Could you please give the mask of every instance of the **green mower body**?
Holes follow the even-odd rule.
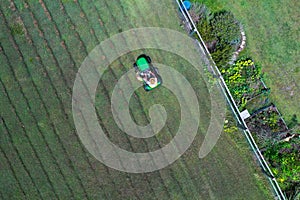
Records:
[[[158,69],[152,65],[150,57],[144,54],[143,54],[139,56],[138,57],[136,61],[133,65],[135,69],[137,77],[137,79],[143,82],[143,87],[145,91],[149,91],[154,89],[162,84],[162,79],[158,72]]]

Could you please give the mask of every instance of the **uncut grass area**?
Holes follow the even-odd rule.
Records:
[[[250,56],[258,63],[261,64],[262,68],[265,73],[265,78],[267,86],[271,88],[271,99],[277,106],[288,124],[295,113],[299,119],[300,113],[300,108],[299,104],[300,94],[300,89],[299,85],[300,75],[299,52],[300,46],[300,30],[299,28],[300,18],[299,14],[300,2],[296,0],[276,0],[270,1],[264,0],[260,1],[258,0],[250,1],[240,0],[236,1],[230,0],[220,0],[214,1],[210,0],[200,1],[214,10],[221,10],[223,9],[230,10],[243,25],[247,36],[245,55]]]
[[[169,142],[176,133],[180,122],[180,108],[176,98],[170,91],[163,87],[158,88],[147,94],[141,88],[136,91],[129,104],[132,118],[139,125],[149,124],[148,109],[156,103],[163,104],[168,114],[166,125],[155,137],[147,139],[138,139],[130,137],[119,129],[113,119],[110,108],[111,93],[117,81],[132,65],[136,56],[143,52],[151,56],[153,61],[171,66],[186,76],[195,90],[203,113],[200,117],[201,124],[194,142],[185,154],[173,164],[161,170],[143,174],[131,174],[118,171],[107,167],[97,160],[85,149],[76,132],[72,117],[71,101],[73,84],[77,71],[87,54],[102,41],[115,34],[134,28],[148,26],[171,28],[183,32],[179,24],[176,3],[170,0],[166,1],[102,1],[82,0],[78,1],[64,0],[60,1],[46,0],[34,1],[28,0],[0,1],[0,116],[0,199],[176,199],[272,199],[271,191],[264,177],[254,161],[252,154],[243,138],[232,140],[232,136],[222,134],[217,144],[210,154],[203,159],[198,159],[198,152],[208,127],[209,115],[210,111],[210,101],[207,97],[208,91],[202,78],[188,62],[175,55],[157,50],[149,49],[130,52],[112,63],[99,83],[96,95],[96,107],[100,125],[104,127],[111,141],[124,149],[135,152],[144,152],[157,149]]]

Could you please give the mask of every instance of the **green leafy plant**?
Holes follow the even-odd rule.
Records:
[[[240,41],[240,30],[239,23],[231,12],[227,11],[222,11],[211,14],[206,8],[201,10],[205,10],[199,14],[200,18],[197,24],[197,27],[206,44],[206,45],[212,56],[217,65],[217,66],[221,67],[226,66],[236,48],[237,43]]]
[[[278,181],[280,185],[283,190],[289,193],[298,191],[296,187],[300,188],[300,138],[297,138],[289,142],[280,142],[274,145],[270,145],[268,149],[264,153],[264,155],[270,163],[275,177]]]
[[[279,120],[279,115],[276,113],[272,112],[268,117],[267,116],[265,121],[268,125],[269,126],[271,127],[269,128],[276,129],[277,125],[278,126],[277,124]]]
[[[254,65],[254,62],[249,58],[244,58],[239,60],[234,64],[234,65],[222,68],[221,72],[228,87],[237,103],[240,108],[244,108],[245,107],[249,97],[254,95],[252,94],[254,93],[258,93],[261,91],[254,91],[257,89],[253,86],[255,86],[259,83],[261,78],[262,78],[261,68]]]

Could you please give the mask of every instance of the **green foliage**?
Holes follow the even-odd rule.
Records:
[[[239,41],[240,35],[240,30],[238,21],[237,21],[232,13],[228,11],[222,11],[214,14],[213,18],[210,20],[210,24],[212,28],[214,36],[218,39],[219,43],[218,43],[222,48],[222,45],[226,46],[229,44],[236,44],[236,41]]]
[[[219,68],[221,66],[225,66],[229,63],[228,62],[232,56],[234,50],[231,45],[221,45],[223,46],[216,47],[215,51],[212,53],[211,54],[213,59]]]
[[[224,133],[231,133],[229,134],[233,133],[236,133],[238,131],[238,127],[237,126],[233,126],[225,124],[224,123],[223,131],[224,129]]]
[[[199,31],[203,40],[206,42],[211,42],[215,40],[213,33],[212,28],[210,25],[206,15],[205,14],[203,18],[201,18],[201,19],[197,25],[197,28]]]
[[[247,43],[252,44],[247,46],[244,52],[248,55],[252,55],[254,60],[260,61],[268,76],[266,80],[267,85],[272,89],[271,99],[278,107],[286,120],[289,122],[294,114],[300,117],[299,97],[295,96],[300,92],[299,87],[293,88],[294,96],[287,95],[283,95],[283,89],[292,85],[297,80],[299,80],[300,69],[299,62],[299,44],[300,46],[299,34],[300,20],[292,20],[295,19],[299,19],[299,1],[283,1],[278,0],[266,1],[252,1],[238,0],[233,2],[232,0],[194,0],[203,3],[212,11],[216,11],[223,9],[229,10],[242,22],[245,27],[247,35]],[[270,32],[266,30],[279,30]]]
[[[281,142],[275,145],[270,146],[266,151],[264,154],[265,156],[271,164],[273,172],[283,190],[286,190],[292,187],[297,183],[299,184],[300,180],[300,139],[298,138],[296,139],[295,139],[290,142]]]
[[[226,66],[236,48],[236,44],[240,41],[240,32],[239,23],[234,17],[232,13],[227,11],[221,11],[216,13],[210,14],[205,8],[205,12],[200,13],[200,19],[198,23],[197,22],[197,27],[211,54],[218,67],[219,66]]]
[[[254,63],[251,59],[247,58],[248,59],[243,59],[239,60],[233,65],[222,69],[221,72],[227,85],[235,100],[237,101],[238,105],[242,107],[246,105],[247,101],[246,95],[254,92],[254,88],[250,86],[254,83],[260,81],[261,76],[262,78],[261,68],[254,65]]]
[[[273,112],[266,118],[265,124],[266,123],[271,127],[269,128],[275,129],[277,126],[277,122],[278,122],[280,117],[279,116],[277,113]]]

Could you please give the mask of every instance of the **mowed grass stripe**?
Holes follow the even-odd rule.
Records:
[[[101,6],[101,8],[105,8],[104,6]],[[123,20],[127,18],[124,18],[122,17]],[[110,10],[107,8],[106,10]],[[144,146],[142,142],[142,146]],[[135,144],[134,142],[131,143]],[[122,65],[122,63],[119,64]],[[111,16],[112,18],[113,16]],[[136,143],[137,145],[138,143]],[[111,86],[111,85],[108,85]],[[114,24],[115,24],[115,23]],[[120,28],[119,28],[120,29]],[[132,59],[133,60],[133,59]],[[119,62],[119,61],[118,62]],[[146,146],[146,145],[145,145]],[[166,188],[166,187],[165,188]]]
[[[73,133],[74,133],[74,132],[73,131]],[[77,174],[77,173],[76,172],[76,174]]]
[[[178,167],[174,169],[179,169],[173,174],[177,177],[176,178],[186,194],[192,194],[196,195],[193,197],[200,198],[195,194],[198,194],[199,188],[203,188],[204,186],[208,188],[206,178],[200,173],[196,175],[201,177],[202,181],[196,181],[192,176],[191,170],[192,172],[194,170],[195,166],[199,165],[198,160],[200,159],[196,156],[192,159],[186,159],[185,160],[186,156],[182,156],[178,163]],[[180,64],[182,69],[176,69],[178,70],[185,75],[194,86],[197,79],[193,79],[191,75],[192,74],[186,75],[188,74],[183,72],[188,72],[192,70],[188,68],[186,70],[185,68],[186,63],[182,63],[182,59],[176,59],[176,62]],[[160,19],[160,16],[157,9],[147,10],[147,8],[152,8],[152,6],[145,6],[145,8],[139,8],[145,11],[143,12],[154,12],[159,17],[154,17],[154,19],[157,19],[157,23],[162,27],[166,26],[164,25],[169,25],[169,23],[165,23],[166,20],[162,19]],[[197,92],[198,93],[197,95],[199,100],[205,96],[207,96]],[[169,63],[167,59],[166,60],[164,56],[162,56],[162,62],[160,63]],[[198,153],[196,148],[194,148],[193,154],[197,156]],[[172,44],[172,41],[167,37],[166,36],[165,40]],[[167,127],[170,131],[170,127],[167,123]],[[163,7],[168,6],[166,5],[159,5]],[[194,90],[196,91],[200,91],[204,89],[202,87],[201,90]],[[192,152],[190,149],[187,153]],[[201,127],[198,128],[202,132]],[[136,6],[140,5],[142,4],[136,4],[138,5]],[[200,106],[203,106],[203,105],[200,104]],[[204,106],[208,106],[209,107],[208,105],[204,105]],[[175,47],[173,48],[177,48],[179,47]],[[198,81],[201,82],[201,80]],[[189,112],[192,113],[192,111]],[[199,131],[198,134],[200,134]],[[181,88],[180,86],[179,89]]]
[[[35,29],[38,29],[40,37],[41,37],[46,47],[48,56],[52,58],[48,59],[44,59],[47,61],[50,60],[54,62],[49,66],[45,66],[46,68],[49,67],[48,74],[55,87],[57,91],[60,91],[61,101],[64,102],[68,102],[70,98],[71,94],[71,88],[73,84],[69,77],[75,76],[76,68],[70,60],[69,58],[65,57],[65,53],[62,54],[63,51],[68,53],[68,49],[64,42],[66,42],[62,37],[61,31],[58,28],[51,14],[46,7],[42,0],[40,4],[28,2],[28,9],[30,12],[31,17],[34,22]],[[68,110],[67,106],[64,110]],[[54,56],[58,54],[60,56]],[[50,66],[54,66],[51,69]],[[61,95],[65,93],[66,95]]]
[[[119,131],[116,124],[112,123],[111,125],[106,124],[105,126],[110,127],[109,131],[115,134],[116,136],[116,132],[119,132],[117,136],[119,146],[123,146],[127,143],[126,147],[128,144],[130,149],[122,147],[123,148],[135,152],[142,147],[145,146],[145,142],[139,142],[135,140],[134,141],[132,137],[127,136],[127,134]],[[143,196],[146,198],[148,194],[150,198],[151,197],[154,194],[147,177],[147,176],[138,175],[130,174],[130,175],[132,182],[132,187],[137,189],[138,196],[144,197]],[[111,86],[115,86],[108,81],[104,78],[103,79],[103,85],[108,91],[107,96],[109,100],[111,96],[110,90],[111,92]],[[116,75],[111,69],[109,70],[112,75],[113,76],[108,79],[111,80],[115,79],[114,83],[117,81]],[[108,106],[104,108],[106,109],[110,109],[110,105],[107,105]],[[113,118],[110,114],[109,116],[105,115],[111,119]],[[119,139],[124,138],[123,141]],[[120,118],[118,118],[118,121],[120,121]],[[124,127],[121,122],[122,127],[124,128]],[[99,114],[99,108],[97,111],[98,111]],[[139,192],[139,191],[143,191],[144,192]]]
[[[18,154],[23,161],[24,162],[24,166],[29,175],[31,179],[38,191],[39,198],[44,198],[48,197],[55,198],[55,196],[53,193],[53,188],[50,183],[49,179],[45,173],[45,169],[41,165],[41,161],[35,149],[35,146],[31,140],[32,139],[28,136],[34,132],[29,133],[29,130],[26,130],[24,124],[27,121],[22,121],[19,115],[17,110],[21,110],[23,111],[27,109],[26,105],[20,104],[16,108],[13,101],[10,97],[7,90],[4,86],[5,83],[0,79],[2,90],[10,103],[5,106],[1,106],[1,112],[4,119],[7,119],[8,123],[7,124],[7,128],[8,132],[13,132],[12,140],[16,145],[18,149]],[[15,93],[14,98],[18,99],[22,99],[22,94],[16,95]],[[12,86],[17,90],[16,86]]]
[[[44,66],[40,63],[41,65],[36,64],[36,69],[31,70],[31,75],[33,79],[33,80],[37,80],[35,81],[42,84],[41,85],[35,86],[35,89],[38,93],[41,100],[43,100],[42,99],[38,89],[36,88],[42,88],[46,89],[47,85],[51,85],[51,83],[49,84],[47,79],[43,80],[42,77],[46,77],[44,75],[43,76],[44,72],[40,72],[42,73],[38,75],[36,72],[41,71],[40,68],[41,70]],[[57,92],[55,92],[51,91],[51,87],[47,89],[49,91],[44,92],[44,94],[46,94],[50,97],[46,97],[47,101],[47,102],[51,104],[51,99],[53,99],[54,98],[48,95],[53,93],[57,94]],[[69,156],[64,157],[61,158],[59,163],[60,163],[64,164],[65,162],[63,161],[69,160]],[[47,110],[44,102],[42,101],[42,104],[46,111],[48,119],[50,119],[48,110]],[[43,128],[45,129],[45,132],[47,132],[47,130],[51,130],[51,128],[47,127],[45,127],[48,120],[46,120],[46,123],[43,124]],[[56,136],[58,135],[53,126],[53,123],[51,123],[54,120],[49,120],[52,128],[54,131]],[[69,174],[68,178],[73,178],[74,174],[74,173]],[[57,143],[55,140],[56,143],[54,143],[54,150],[58,149],[57,148]],[[59,152],[61,153],[56,153],[56,155],[64,154],[65,152]],[[63,170],[69,173],[70,171],[69,167],[67,170]],[[44,134],[47,136],[51,136],[51,134]],[[43,93],[43,90],[44,89],[39,90]],[[34,113],[38,113],[38,109],[37,111]],[[58,156],[59,159],[62,156]],[[71,180],[71,182],[74,182],[74,180]],[[58,138],[60,141],[59,135]],[[24,51],[22,52],[26,52],[28,51]],[[33,77],[37,77],[36,79]],[[37,101],[40,99],[36,99]],[[64,146],[63,149],[65,151]],[[46,76],[47,77],[49,78],[50,77]],[[68,185],[68,184],[69,183],[65,184]],[[35,48],[34,46],[33,49]]]
[[[4,117],[1,120],[1,126],[0,126],[3,137],[1,141],[1,147],[7,151],[6,154],[9,160],[13,163],[13,167],[12,170],[14,170],[16,175],[17,180],[20,180],[20,183],[24,189],[23,191],[25,192],[27,197],[36,198],[42,198],[42,197],[36,185],[32,175],[29,169],[26,165],[24,160],[22,157],[19,149],[18,144],[22,143],[22,145],[27,145],[20,138],[13,136],[6,124]],[[1,84],[1,88],[0,92],[4,94],[0,96],[1,98],[1,102],[5,103],[7,110],[9,107],[12,111],[9,115],[15,116],[14,112],[13,111],[13,107],[9,106],[11,103],[4,93],[6,93],[5,88],[2,87],[3,83],[1,79],[0,80]],[[2,118],[7,113],[5,113],[1,111]],[[19,132],[13,130],[13,134],[15,135]]]
[[[106,7],[104,6],[99,7],[101,8],[105,8],[103,9],[111,11],[110,13],[113,11],[110,10]],[[127,21],[123,19],[127,19],[123,17],[122,16],[122,20],[125,21]],[[116,21],[115,23],[113,23],[111,24],[117,25]],[[163,187],[167,190],[168,191],[167,187]],[[141,144],[144,144],[141,146],[145,146],[144,145],[146,146],[144,143]],[[114,16],[110,16],[113,18],[114,18]],[[120,63],[121,65],[122,67],[122,63]],[[133,60],[136,58],[131,59]],[[118,12],[119,14],[121,13],[119,12]],[[107,6],[107,4],[105,5]],[[140,110],[139,108],[138,110]],[[142,108],[141,110],[143,110]],[[163,180],[162,178],[161,180]]]
[[[122,19],[124,19],[123,17]],[[119,13],[119,12],[118,11],[118,13]],[[114,24],[115,24],[115,23],[114,22]]]
[[[82,12],[83,12],[83,11],[82,10]]]
[[[85,51],[87,55],[88,52],[86,51],[88,51],[85,45]],[[85,14],[81,9],[81,13],[84,13],[81,15],[85,16]],[[78,22],[79,18],[78,20],[74,20],[73,24],[74,23],[76,22],[74,21]],[[70,17],[70,19],[73,18],[72,19],[76,16],[74,15],[73,17]],[[86,36],[82,36],[85,37],[91,37],[88,35]],[[76,26],[78,25],[74,24],[75,27],[78,27]],[[133,187],[132,183],[131,182],[131,187]],[[69,15],[73,14],[71,13],[67,14]],[[91,34],[89,31],[88,34]],[[70,20],[70,22],[71,21],[73,20]],[[73,12],[73,9],[72,10]],[[144,197],[145,199],[145,196]]]
[[[13,149],[9,148],[9,140],[6,136],[7,134],[3,127],[4,126],[3,124],[4,122],[1,118],[0,127],[1,132],[0,139],[1,142],[0,147],[0,163],[1,163],[0,167],[2,172],[0,175],[0,190],[2,198],[3,199],[9,199],[16,198],[23,199],[26,197],[26,193],[20,182],[15,170],[13,166],[15,164],[10,161],[9,156],[13,154]],[[1,191],[6,191],[6,193],[2,194],[3,192]]]
[[[184,184],[181,186],[189,189],[191,188],[190,185],[193,185],[194,187],[194,184],[185,184],[187,183]],[[136,9],[136,8],[133,10],[137,11],[135,12],[139,14],[137,15],[143,16],[145,15],[142,15],[138,12],[141,10],[140,8]],[[189,174],[187,173],[185,173],[185,175],[189,175],[184,179],[189,180],[190,180]],[[183,165],[182,168],[182,170],[186,171],[185,170],[186,165]],[[144,7],[142,10],[146,13],[148,13]],[[164,23],[162,21],[159,23],[156,23],[158,24],[162,27],[163,27],[160,23]],[[190,194],[191,193],[186,191],[185,190],[186,194]],[[146,24],[148,23],[144,22],[146,26]],[[143,17],[139,18],[142,19],[143,19]],[[182,177],[179,179],[182,180]],[[196,190],[195,188],[194,193]],[[149,7],[153,8],[150,6],[149,6]],[[184,193],[183,190],[182,192]],[[154,8],[153,10],[155,10]],[[168,128],[169,130],[169,127]]]
[[[11,45],[14,46],[16,52],[18,52],[19,57],[16,58],[11,61],[11,64],[8,60],[8,57],[14,57],[11,55],[6,55],[7,60],[9,66],[15,65],[13,66],[18,66],[18,63],[16,63],[17,59],[21,59],[21,61],[24,61],[24,59],[23,55],[17,45],[14,37],[11,37],[9,38],[12,43]],[[28,109],[30,112],[30,106],[28,102],[28,100],[25,96],[23,88],[22,88],[17,79],[17,76],[21,76],[23,75],[22,72],[12,70],[12,74],[14,79],[17,83],[23,98],[17,100],[19,100],[24,99],[26,103],[26,106],[23,107],[25,108],[24,111],[25,111]],[[50,181],[49,174],[48,175],[46,171],[44,165],[42,165],[41,161],[37,155],[38,155],[34,148],[33,147],[34,152],[37,157],[39,162],[40,162],[42,170],[45,174],[46,178],[49,182],[50,186],[51,186],[52,190],[54,190],[53,183]],[[30,115],[26,117],[28,118],[23,118],[23,120],[29,120],[30,116],[32,117],[32,113],[29,113]],[[5,28],[8,28],[8,25],[6,20],[5,17],[3,17],[4,23],[7,27]],[[5,54],[6,54],[4,48],[5,50],[5,46],[3,47],[2,47],[4,55]],[[23,80],[24,80],[29,77],[27,77],[25,76]],[[1,73],[1,75],[5,75],[5,73]],[[28,138],[29,140],[30,137],[27,135],[26,135]],[[9,48],[9,44],[7,48],[8,50]],[[32,138],[33,142],[35,138]],[[3,42],[4,46],[5,44],[5,42]],[[22,82],[25,84],[25,81]],[[25,133],[27,132],[24,129]],[[38,131],[40,130],[36,130],[34,131]],[[57,196],[57,194],[53,193]],[[9,30],[6,31],[9,32]],[[31,127],[29,128],[34,128],[32,127]],[[15,74],[18,73],[17,75]]]
[[[21,156],[19,149],[16,144],[17,143],[18,144],[22,141],[17,141],[15,137],[13,137],[4,119],[2,119],[2,122],[0,127],[3,134],[3,139],[1,143],[1,147],[3,147],[3,151],[6,153],[7,157],[8,160],[9,158],[9,162],[13,163],[12,168],[16,176],[16,180],[20,182],[22,190],[22,194],[24,192],[27,198],[42,198],[42,197],[36,186],[31,173],[30,172],[28,168],[25,164],[22,157]],[[19,195],[16,191],[12,191],[14,195]],[[4,100],[4,96],[3,95],[3,100],[2,102],[8,101],[8,99]],[[3,88],[1,83],[1,92]],[[12,133],[16,134],[16,131]],[[5,144],[4,141],[8,141]],[[6,190],[1,190],[4,191]]]
[[[130,195],[129,197],[134,198],[135,196],[138,200],[140,198],[135,194],[136,190],[135,192],[136,189],[132,187],[132,183],[130,178],[128,175],[128,173],[124,173],[110,168],[111,174],[111,176],[114,180],[115,188],[113,189],[118,190],[118,191],[122,198],[124,198],[124,196],[122,197],[122,195]],[[105,124],[109,123],[105,121],[102,121],[102,117],[98,114],[99,112],[96,107],[96,113],[99,120],[99,122],[104,132],[107,134],[108,138],[110,138],[110,133],[112,132],[112,128],[111,127],[114,127],[114,124],[111,124],[111,126],[109,131],[106,129]],[[109,96],[107,91],[105,87],[103,87],[101,88],[103,89],[102,91],[104,95],[101,95],[102,98],[107,98],[105,99],[109,100]],[[123,141],[122,139],[121,143],[131,144],[127,141]],[[100,84],[103,86],[102,84],[103,84],[102,80],[100,80]],[[84,118],[83,117],[83,122],[85,122],[85,127],[86,125],[86,123]],[[118,140],[120,141],[120,139],[118,136]],[[85,85],[85,89],[87,90],[86,87]],[[86,129],[88,130],[87,126]],[[117,197],[112,197],[115,198]]]
[[[76,34],[78,38],[82,43],[84,45],[84,44],[81,39],[80,35],[78,33]],[[86,54],[87,56],[87,51],[88,50],[84,49],[84,51]],[[68,22],[74,23],[72,22],[70,17],[69,16],[70,21]],[[75,28],[77,27],[73,24],[71,25],[74,26]],[[83,46],[84,48],[85,48],[85,46]],[[77,29],[74,30],[76,31]],[[67,13],[66,15],[68,15]]]
[[[64,189],[64,186],[69,184],[63,184],[62,183],[63,187],[60,186],[59,188]],[[35,85],[34,87],[38,93],[37,87]],[[48,136],[48,134],[44,134],[47,136]],[[44,103],[40,104],[43,105],[44,105]],[[26,52],[28,51],[24,51],[22,52]],[[43,75],[40,76],[43,77]],[[56,146],[58,145],[56,144],[55,144]],[[64,157],[63,161],[65,159]],[[69,171],[69,170],[70,169],[66,170]],[[66,194],[66,192],[63,193]],[[38,100],[37,98],[36,100]],[[46,130],[48,130],[47,128]],[[39,96],[40,96],[40,95],[39,94]],[[60,154],[61,154],[61,153],[60,152]],[[68,158],[68,157],[67,156],[67,158]],[[57,182],[58,182],[58,181],[57,180]]]
[[[205,179],[201,181],[197,181],[192,178],[190,179],[195,181],[193,181],[194,183],[194,185],[196,185],[199,191],[199,188],[203,188],[204,185],[206,185],[205,187],[209,189],[209,188],[213,186],[206,184],[204,184],[208,182],[205,175],[204,176],[202,172],[198,172],[200,173],[196,176],[200,176],[202,180],[203,179]],[[196,160],[191,159],[187,159],[184,155],[182,158],[186,162],[187,166],[198,166],[200,165],[200,162],[197,161],[199,160],[196,156],[194,159]],[[204,100],[200,101],[200,106],[203,106],[208,107],[210,106],[206,104],[201,102]],[[194,174],[190,172],[196,171],[193,169],[194,168],[188,167],[189,171],[188,173]],[[203,96],[206,96],[202,94],[203,95],[198,96],[198,98],[203,99]],[[198,91],[200,91],[200,92],[204,89],[198,87]],[[200,125],[200,130],[201,132],[204,131],[202,127]],[[186,77],[192,77],[191,75],[186,75]],[[157,14],[159,17],[159,19],[161,15],[158,15],[158,12]],[[156,10],[158,9],[154,9],[155,10],[154,12],[158,11]],[[160,22],[163,22],[163,20],[160,20]],[[168,41],[168,38],[166,38],[166,41]],[[195,156],[197,153],[198,152],[195,152]],[[162,7],[164,7],[163,4]],[[185,70],[188,71],[190,70]],[[193,80],[192,78],[190,79]],[[183,179],[178,179],[181,180]],[[148,3],[150,3],[149,1]],[[147,7],[146,5],[145,7]],[[169,42],[171,42],[170,40]]]
[[[76,173],[75,174],[76,176]]]

